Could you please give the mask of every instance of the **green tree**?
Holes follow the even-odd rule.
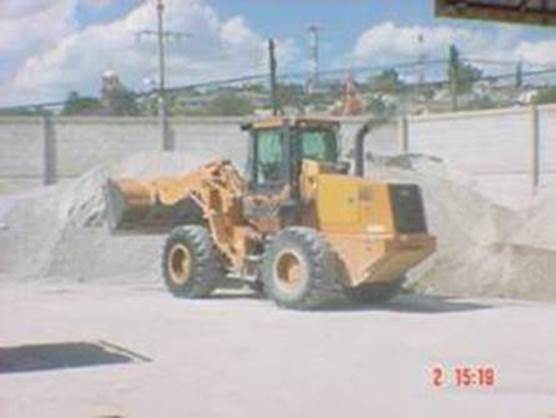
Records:
[[[556,86],[551,86],[540,90],[536,98],[535,99],[535,103],[539,104],[556,103]]]
[[[246,98],[231,92],[221,92],[207,105],[207,114],[211,115],[228,116],[241,116],[253,113],[254,109],[252,103]]]
[[[101,107],[100,101],[98,99],[87,97],[82,97],[75,91],[71,91],[68,95],[62,111],[62,115],[76,115],[85,114],[93,112],[97,110]]]
[[[474,83],[482,78],[483,74],[482,70],[470,64],[460,64],[458,71],[458,93],[466,93],[472,91]]]
[[[366,107],[366,111],[371,113],[375,115],[381,116],[385,115],[388,111],[388,107],[381,97],[377,97],[375,96],[368,100]]]
[[[276,95],[279,108],[289,107],[302,108],[302,100],[304,96],[304,88],[302,85],[293,83],[278,83],[276,87]],[[318,102],[319,98],[315,96],[311,98],[313,102]]]
[[[403,83],[400,78],[399,74],[395,68],[391,68],[385,70],[377,76],[370,78],[369,83],[372,90],[379,91],[385,93],[399,93],[403,85]]]
[[[451,45],[450,48],[449,56],[448,77],[450,81],[455,80],[457,87],[457,93],[460,94],[471,92],[475,82],[482,78],[483,74],[482,70],[470,64],[465,63],[461,60],[459,50],[455,45]]]
[[[267,90],[264,85],[265,84],[259,83],[250,83],[248,84],[243,86],[243,90],[255,93],[263,93],[267,92]]]
[[[135,95],[124,87],[122,87],[112,92],[108,95],[109,111],[111,115],[118,116],[135,116],[139,114],[139,109],[135,99]]]
[[[0,109],[0,116],[35,116],[50,115],[53,113],[49,110],[35,108],[16,107],[10,108]]]

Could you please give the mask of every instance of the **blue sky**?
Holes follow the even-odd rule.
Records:
[[[74,12],[74,16],[80,26],[83,27],[94,24],[111,21],[119,18],[131,10],[139,4],[139,1],[135,0],[118,0],[120,1],[95,3],[96,2],[78,2],[75,7]]]
[[[271,35],[278,40],[278,54],[281,71],[306,70],[308,63],[307,26],[312,23],[321,26],[321,68],[325,68],[391,64],[415,60],[420,52],[431,58],[445,56],[448,45],[454,41],[465,55],[511,61],[522,59],[529,67],[556,65],[556,30],[523,26],[512,26],[474,21],[459,21],[434,18],[432,0],[393,1],[375,0],[193,0],[165,0],[167,5],[167,25],[169,29],[194,33],[193,38],[168,46],[169,83],[174,85],[259,73],[266,69],[265,39]],[[154,40],[148,38],[136,43],[134,34],[142,29],[155,27],[155,0],[1,0],[0,5],[0,92],[0,105],[63,99],[69,90],[76,90],[84,94],[98,95],[100,74],[107,69],[115,70],[127,85],[135,90],[143,90],[148,80],[156,79],[156,60]],[[424,44],[417,44],[418,35],[425,36]]]

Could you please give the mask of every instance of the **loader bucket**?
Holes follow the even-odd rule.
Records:
[[[130,232],[147,233],[165,233],[177,225],[187,222],[188,218],[198,216],[198,210],[192,202],[187,199],[181,200],[172,205],[165,205],[158,201],[155,188],[150,183],[128,179],[108,180],[103,189],[106,206],[106,216],[108,225],[112,233]]]

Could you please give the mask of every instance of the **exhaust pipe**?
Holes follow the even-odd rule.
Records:
[[[355,175],[359,177],[364,177],[365,154],[364,145],[364,140],[369,131],[368,123],[364,123],[358,130],[355,137],[354,153],[355,153],[354,157],[355,159],[354,163],[355,171]]]
[[[354,152],[354,156],[355,176],[361,177],[365,177],[365,146],[364,141],[367,134],[372,130],[388,122],[388,118],[373,118],[364,123],[358,130],[355,136]]]

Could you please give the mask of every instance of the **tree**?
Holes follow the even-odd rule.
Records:
[[[535,103],[538,104],[556,103],[556,86],[553,86],[542,89],[539,92],[535,99]]]
[[[255,93],[266,93],[267,89],[265,88],[264,84],[260,83],[250,83],[243,86],[243,90]]]
[[[10,108],[0,109],[0,116],[35,116],[52,115],[52,111],[38,108],[13,107],[15,108]]]
[[[449,60],[448,77],[451,82],[454,81],[457,87],[457,93],[460,94],[472,92],[473,84],[481,78],[483,74],[482,70],[470,64],[464,63],[460,58],[460,54],[458,49],[455,45],[451,45],[449,52]]]
[[[231,92],[221,92],[207,105],[207,113],[211,115],[228,116],[241,116],[253,113],[254,109],[250,101],[246,98]]]
[[[460,64],[458,71],[458,93],[466,93],[472,91],[474,83],[482,78],[483,72],[478,68],[470,64]]]
[[[395,68],[390,68],[392,69],[387,69],[377,76],[374,77],[369,80],[369,85],[370,83],[372,89],[378,91],[385,93],[399,93],[403,84],[400,78],[399,74]]]
[[[279,108],[294,107],[300,109],[302,108],[302,99],[304,96],[304,89],[303,85],[292,83],[278,83],[276,87],[276,95]],[[313,102],[317,102],[318,98],[312,97]]]
[[[139,109],[136,102],[134,94],[122,86],[122,87],[115,90],[107,95],[108,101],[108,108],[110,115],[119,116],[135,116],[139,114]]]
[[[101,105],[99,100],[94,98],[86,97],[81,97],[77,91],[71,91],[68,95],[62,111],[62,115],[75,115],[86,114],[94,112],[100,109]]]

